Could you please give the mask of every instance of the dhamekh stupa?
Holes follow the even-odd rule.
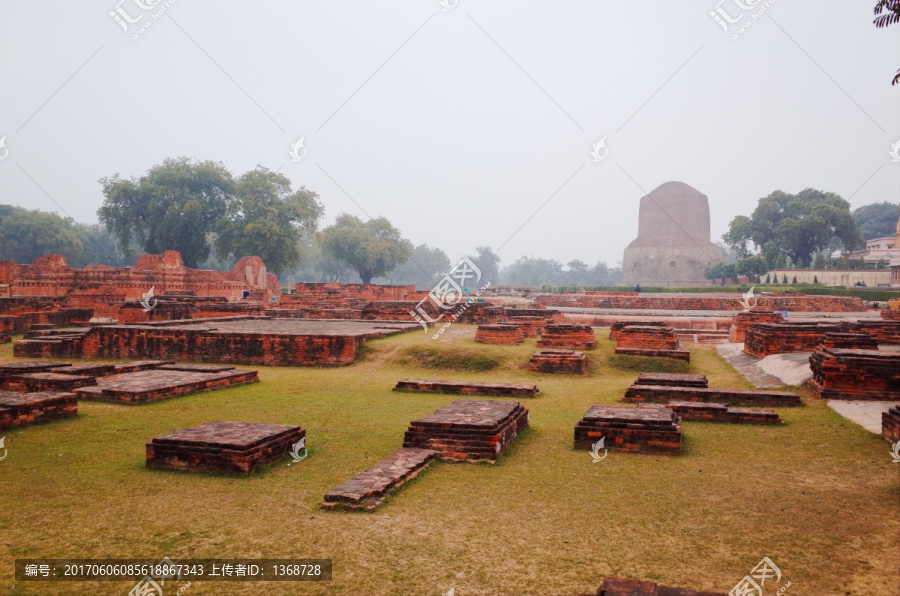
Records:
[[[623,266],[623,277],[625,285],[672,286],[707,285],[711,282],[705,278],[704,272],[706,268],[724,260],[724,251],[710,241],[710,215],[708,197],[687,184],[675,180],[661,185],[640,199],[638,235],[624,251]]]

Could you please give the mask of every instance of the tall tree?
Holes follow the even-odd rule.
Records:
[[[408,261],[394,268],[390,275],[390,279],[384,278],[377,280],[385,283],[408,284],[415,284],[419,289],[431,288],[442,276],[451,270],[451,261],[443,249],[430,247],[423,243],[414,248]]]
[[[884,28],[900,22],[900,0],[879,0],[873,9],[876,16],[874,23],[877,28]],[[892,85],[900,83],[900,69],[892,80]]]
[[[221,255],[229,255],[234,259],[249,255],[260,256],[272,272],[281,273],[297,265],[301,258],[299,241],[302,235],[310,236],[315,232],[324,211],[316,193],[303,187],[292,193],[290,180],[261,166],[242,175],[236,182],[234,200],[230,201],[225,215],[216,225],[215,249]]]
[[[82,243],[72,221],[61,217],[54,213],[43,212],[38,210],[28,210],[13,207],[0,210],[0,259],[14,260],[19,263],[30,263],[35,259],[49,253],[61,254],[67,261],[76,259],[82,250]]]
[[[501,276],[505,283],[511,285],[540,286],[546,284],[552,284],[557,285],[565,283],[565,276],[560,262],[550,259],[532,258],[523,256],[503,269]]]
[[[402,237],[402,233],[385,218],[381,217],[364,222],[351,214],[341,214],[334,224],[323,230],[320,237],[323,251],[336,259],[347,263],[357,271],[363,283],[369,284],[374,276],[383,276],[390,272],[397,266],[406,262],[413,250],[413,246],[411,242]]]
[[[867,240],[895,235],[898,218],[900,214],[900,205],[889,202],[878,202],[855,209],[852,214],[863,239]]]
[[[132,239],[144,250],[151,253],[160,253],[170,249],[179,251],[186,265],[195,267],[210,254],[209,235],[226,212],[230,198],[234,190],[234,181],[230,172],[220,163],[179,158],[169,159],[150,169],[142,178],[125,180],[117,174],[100,180],[105,198],[103,206],[98,211],[99,218],[119,239],[122,247],[129,247]]]
[[[846,247],[852,248],[860,244],[862,240],[849,209],[849,203],[836,194],[808,188],[794,195],[778,191],[760,199],[751,217],[738,216],[733,219],[723,239],[732,248],[740,253],[748,253],[750,242],[760,249],[771,242],[797,265],[801,266],[809,261],[812,254],[827,246],[833,237],[840,239]],[[769,256],[771,252],[767,250],[765,255]]]
[[[482,274],[482,279],[478,282],[482,284],[489,281],[493,284],[497,283],[499,279],[499,264],[501,260],[499,256],[488,246],[476,246],[476,255],[468,256],[478,267]]]

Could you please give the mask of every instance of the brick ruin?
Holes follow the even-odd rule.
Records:
[[[502,324],[494,324],[492,325],[479,325],[476,330],[475,337],[475,341],[479,343],[498,345],[517,345],[523,342],[525,338],[525,334],[518,325]]]
[[[512,384],[442,381],[415,379],[405,379],[398,382],[393,390],[400,392],[433,393],[469,395],[479,395],[499,397],[535,397],[539,392],[538,386],[531,384]]]
[[[783,422],[777,413],[771,410],[731,407],[724,404],[689,401],[670,401],[665,404],[665,407],[672,409],[685,421],[700,421],[751,424],[782,424]]]
[[[844,347],[865,349],[873,343],[858,334],[864,334],[872,338],[876,344],[900,344],[900,322],[873,320],[866,321],[833,323],[812,322],[754,323],[747,329],[744,344],[744,352],[760,358],[773,354],[796,352],[814,352],[822,347],[826,335],[830,336],[828,342],[844,343]]]
[[[305,438],[306,431],[298,426],[236,422],[211,422],[205,424],[173,432],[153,439],[146,447],[146,466],[151,469],[174,470],[197,472],[214,472],[232,475],[245,475],[264,465],[275,462],[290,453],[293,445]]]
[[[667,326],[653,325],[636,325],[630,324],[622,327],[617,331],[616,337],[617,345],[614,352],[620,355],[658,357],[670,358],[690,362],[690,351],[682,349],[677,334],[673,328]]]
[[[893,352],[873,350],[859,350],[831,348],[814,352],[810,358],[810,366],[813,375],[810,384],[823,399],[900,401],[900,352]]]
[[[596,347],[597,341],[593,328],[587,325],[563,324],[554,323],[546,326],[540,340],[537,343],[537,347],[544,348],[559,348],[579,350],[591,350]]]
[[[535,352],[531,357],[527,369],[536,372],[556,374],[576,374],[580,375],[585,374],[586,358],[584,353],[579,352],[572,350],[552,349]]]
[[[726,593],[703,591],[696,591],[685,588],[673,588],[659,585],[655,583],[621,578],[606,578],[595,594],[584,594],[578,596],[726,596]]]
[[[723,293],[687,295],[619,295],[612,293],[589,294],[585,293],[543,294],[535,296],[534,303],[546,307],[570,307],[604,309],[698,310],[717,311],[741,311],[743,307],[740,302],[742,295],[738,293],[731,294]],[[758,297],[757,305],[760,310],[806,312],[861,312],[866,310],[864,302],[859,297],[806,295],[794,293],[764,293]]]
[[[0,390],[0,431],[10,427],[76,416],[78,412],[77,399],[76,394],[64,392],[24,392]]]
[[[611,323],[610,328],[609,339],[616,341],[625,327],[632,326],[641,326],[664,327],[669,326],[665,321],[642,321],[620,320]]]
[[[671,401],[683,401],[717,403],[736,406],[792,407],[804,405],[799,396],[791,392],[760,390],[742,390],[711,388],[672,386],[661,386],[634,384],[626,390],[625,396],[621,401],[631,403],[667,403]]]
[[[574,433],[574,449],[591,450],[603,438],[603,443],[599,449],[666,454],[677,454],[681,452],[682,438],[682,425],[678,414],[673,409],[655,405],[642,405],[638,407],[595,405],[590,408],[576,425]]]
[[[760,323],[780,323],[784,321],[784,316],[780,313],[769,310],[752,310],[739,313],[733,317],[729,332],[729,341],[733,343],[744,343],[747,329],[750,325]]]
[[[542,317],[522,316],[515,316],[513,317],[507,317],[503,323],[518,326],[523,333],[525,338],[537,338],[541,336],[545,328],[548,323],[548,319]]]
[[[878,350],[878,343],[872,335],[864,333],[824,333],[821,338],[816,350],[832,348],[859,349]]]
[[[438,454],[435,450],[414,448],[402,448],[351,479],[337,486],[325,495],[321,508],[327,510],[340,509],[372,511],[387,497],[389,492],[396,489],[417,476],[434,461]]]
[[[900,441],[900,406],[894,406],[887,411],[882,413],[882,434],[889,442],[894,443]]]
[[[652,373],[644,372],[639,374],[633,385],[671,386],[690,387],[704,388],[708,388],[708,380],[705,375],[695,374],[671,373]]]
[[[460,461],[484,461],[495,462],[499,455],[514,441],[519,433],[528,426],[529,412],[517,402],[461,399],[439,409],[432,414],[411,422],[404,438],[403,447],[433,450],[439,452],[442,459]]]

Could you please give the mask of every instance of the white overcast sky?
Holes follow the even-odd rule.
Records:
[[[726,34],[711,16],[715,0],[662,1],[576,0],[561,2],[461,0],[449,11],[438,0],[257,2],[175,0],[136,41],[137,23],[126,34],[110,14],[119,0],[48,1],[0,0],[0,137],[6,136],[7,157],[0,162],[0,202],[65,213],[79,221],[93,222],[103,199],[98,179],[108,175],[138,176],[167,157],[185,156],[220,161],[237,174],[262,164],[317,192],[326,208],[326,226],[340,213],[388,217],[411,241],[441,247],[454,259],[483,243],[496,248],[507,265],[521,255],[616,264],[637,231],[638,199],[669,179],[684,181],[710,197],[713,240],[719,240],[732,216],[750,213],[759,198],[777,189],[793,193],[808,186],[838,193],[856,206],[900,198],[900,167],[887,153],[900,136],[900,87],[889,84],[900,63],[900,26],[879,30],[872,25],[874,1],[776,1],[736,40],[737,23]],[[126,0],[117,6],[130,16],[157,12],[167,0]],[[308,154],[301,162],[292,162],[287,151],[303,135]],[[609,154],[597,163],[589,154],[593,143],[605,135]],[[734,18],[742,12],[734,0],[725,0],[719,7]]]

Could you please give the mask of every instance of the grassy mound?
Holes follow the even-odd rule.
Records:
[[[428,346],[414,345],[403,349],[397,362],[402,365],[409,366],[417,366],[425,368],[474,372],[482,372],[493,370],[503,362],[504,358],[498,355],[488,353],[476,349],[447,346]]]

